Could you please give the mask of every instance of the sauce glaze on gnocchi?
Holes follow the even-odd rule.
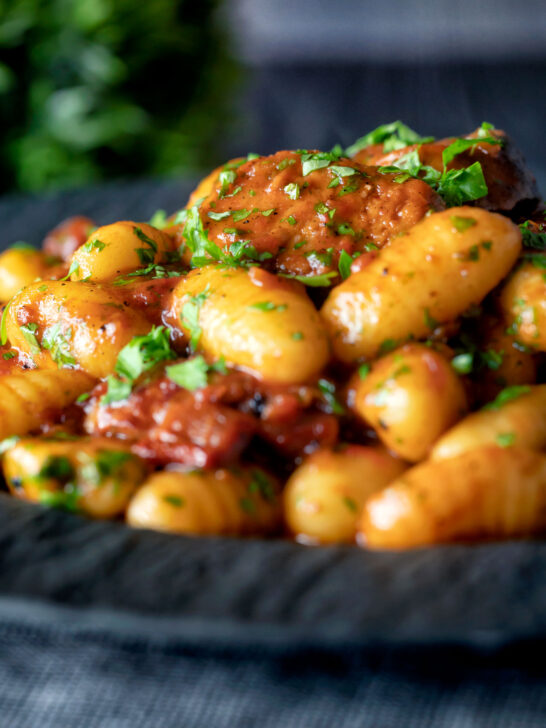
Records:
[[[169,216],[160,211],[148,222],[120,221],[98,227],[89,219],[75,216],[47,235],[41,250],[18,244],[0,254],[0,299],[3,303],[0,360],[0,431],[3,475],[13,496],[97,518],[124,519],[129,525],[191,535],[290,536],[309,544],[356,543],[367,548],[401,549],[458,541],[530,537],[546,532],[546,400],[543,361],[546,344],[546,225],[533,178],[507,135],[486,123],[469,135],[434,141],[395,121],[368,133],[348,149],[281,151],[269,156],[249,155],[218,167],[199,184],[184,208]]]

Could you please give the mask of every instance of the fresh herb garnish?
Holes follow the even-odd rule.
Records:
[[[199,322],[199,316],[201,307],[209,295],[208,285],[203,291],[195,296],[188,296],[182,307],[180,317],[182,324],[189,330],[190,336],[190,347],[192,351],[196,351],[202,331]]]
[[[471,227],[476,226],[477,222],[475,218],[462,216],[451,216],[450,221],[456,231],[462,233]]]
[[[60,322],[45,329],[42,338],[42,347],[50,351],[51,356],[60,368],[64,366],[76,366],[76,361],[71,352],[70,343],[73,329],[69,328],[63,331]]]
[[[328,380],[323,378],[318,381],[318,387],[322,394],[326,402],[334,414],[343,415],[345,411],[344,407],[340,404],[336,398],[336,388],[334,384]]]
[[[531,393],[531,387],[527,385],[513,385],[502,390],[493,401],[483,407],[484,410],[497,410],[509,402],[525,394]]]
[[[255,309],[266,312],[271,312],[276,311],[281,312],[287,309],[287,304],[281,304],[277,305],[270,301],[265,301],[263,302],[259,302],[249,305],[248,308]]]
[[[297,200],[300,196],[300,189],[299,184],[295,183],[288,183],[283,189],[284,193],[292,200]]]
[[[26,342],[27,342],[30,348],[32,356],[40,353],[40,346],[36,337],[36,333],[38,329],[38,325],[35,323],[28,323],[28,324],[20,326],[20,329]]]
[[[194,391],[207,386],[208,382],[208,375],[210,371],[216,371],[225,375],[227,371],[223,358],[210,366],[202,356],[198,355],[182,362],[166,367],[166,374],[170,380],[179,386],[190,391]]]
[[[149,265],[154,263],[156,255],[158,251],[158,247],[156,242],[144,233],[140,227],[134,225],[133,230],[136,236],[148,247],[144,248],[136,248],[135,251],[143,265]]]
[[[141,374],[163,361],[174,359],[176,356],[170,347],[168,331],[162,326],[154,326],[148,334],[141,336],[136,336],[119,352],[115,368],[115,376],[111,375],[107,378],[108,389],[101,401],[102,405],[128,398],[132,390],[132,386]]]
[[[396,121],[391,123],[382,125],[355,141],[351,146],[346,149],[346,155],[352,157],[358,152],[367,147],[378,144],[383,143],[383,152],[386,153],[403,148],[410,145],[418,143],[428,143],[434,141],[434,137],[422,137],[400,121]]]
[[[508,447],[513,445],[516,439],[515,433],[511,432],[501,433],[497,434],[496,439],[497,444],[502,447]]]
[[[522,234],[522,241],[524,247],[542,251],[546,251],[546,230],[543,232],[535,232],[531,227],[531,221],[527,221],[518,226]]]
[[[338,266],[339,272],[341,276],[344,280],[350,276],[351,272],[351,267],[353,260],[351,256],[343,249],[339,257]]]

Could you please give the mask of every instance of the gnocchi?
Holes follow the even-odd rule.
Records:
[[[283,151],[237,158],[213,170],[173,215],[158,211],[149,222],[120,221],[99,226],[84,216],[67,219],[48,234],[40,250],[18,245],[0,254],[0,300],[4,302],[0,327],[0,458],[7,488],[17,498],[98,518],[123,519],[129,526],[194,536],[289,536],[304,544],[355,544],[374,549],[401,549],[462,541],[539,536],[546,528],[546,390],[544,360],[546,348],[546,293],[543,272],[546,228],[533,180],[505,134],[487,124],[463,137],[405,146],[404,125],[392,124],[373,131],[347,149]]]

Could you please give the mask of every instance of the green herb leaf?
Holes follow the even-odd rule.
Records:
[[[531,221],[525,221],[523,224],[519,225],[520,230],[522,234],[522,241],[524,247],[542,251],[546,250],[546,231],[542,232],[534,232],[531,227]]]
[[[371,370],[371,365],[368,363],[363,363],[358,369],[358,375],[361,380],[363,380],[367,377]]]
[[[204,358],[200,355],[179,363],[166,367],[166,373],[169,379],[182,388],[192,391],[207,386],[209,366]]]
[[[332,282],[332,279],[337,277],[337,273],[334,271],[316,275],[305,276],[303,275],[281,274],[278,276],[293,280],[297,280],[305,285],[312,287],[323,287],[330,286]]]
[[[516,439],[516,435],[512,431],[507,433],[499,433],[496,437],[496,441],[499,446],[504,447],[508,447],[513,445]]]
[[[350,276],[351,272],[351,267],[353,260],[351,256],[343,249],[339,257],[338,266],[339,272],[341,276],[344,280]]]
[[[299,184],[295,183],[291,183],[286,185],[283,189],[284,193],[292,200],[297,200],[300,196],[300,189]]]
[[[509,402],[527,393],[531,392],[531,387],[527,385],[513,385],[502,390],[493,401],[483,407],[484,410],[497,410]]]
[[[458,374],[463,375],[468,374],[472,372],[474,360],[474,356],[472,352],[467,352],[456,355],[451,361],[451,366]]]
[[[453,143],[443,150],[442,155],[442,161],[445,169],[456,156],[457,156],[468,149],[478,144],[487,143],[495,145],[502,145],[502,140],[488,135],[473,139],[461,138],[456,139]]]
[[[59,368],[66,366],[76,366],[76,361],[71,352],[70,342],[72,335],[72,329],[69,328],[63,331],[60,322],[45,329],[42,338],[42,347],[50,351],[52,358],[57,364]]]
[[[456,231],[462,233],[471,227],[476,226],[477,222],[475,218],[460,216],[451,216],[450,221]]]
[[[334,414],[343,415],[345,411],[344,407],[338,402],[335,395],[336,389],[335,385],[327,379],[320,379],[318,382],[318,387],[327,403]]]
[[[36,355],[40,353],[40,346],[37,340],[36,335],[38,328],[37,323],[31,323],[19,326],[24,338],[29,345],[32,355]]]
[[[163,501],[177,508],[184,507],[186,503],[185,499],[176,495],[168,494],[163,497]]]
[[[287,305],[283,304],[277,305],[270,301],[266,301],[262,302],[258,302],[250,305],[246,308],[257,309],[261,311],[268,312],[276,311],[281,312],[287,309]]]
[[[355,141],[351,146],[346,149],[346,155],[352,157],[358,152],[367,147],[378,144],[383,143],[383,152],[386,153],[417,143],[426,143],[434,141],[434,137],[422,137],[400,121],[396,121],[391,123],[382,125]]]
[[[209,218],[210,218],[215,221],[219,221],[228,217],[231,215],[231,211],[227,211],[220,213],[213,212],[209,211],[207,214]]]

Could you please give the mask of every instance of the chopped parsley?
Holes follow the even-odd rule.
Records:
[[[2,356],[4,360],[9,360],[15,357],[16,356],[15,352],[11,351],[10,351],[3,353],[3,355]]]
[[[341,276],[344,280],[350,276],[351,272],[351,267],[353,260],[351,256],[343,249],[339,257],[338,266],[339,272]]]
[[[496,439],[497,444],[502,447],[508,447],[513,445],[516,439],[515,433],[511,432],[501,433],[497,434]]]
[[[304,336],[302,332],[300,331],[296,331],[298,332],[293,332],[291,335],[292,340],[296,341],[300,341],[304,339]]]
[[[83,480],[87,483],[98,486],[102,484],[109,478],[119,478],[123,473],[123,467],[126,462],[132,459],[133,456],[128,452],[116,450],[105,450],[98,450],[95,457],[86,457],[84,462],[80,468],[80,473]]]
[[[347,509],[353,513],[356,513],[358,509],[357,506],[356,502],[351,498],[347,496],[343,496],[343,502]]]
[[[213,212],[209,211],[207,214],[209,218],[215,221],[219,221],[228,217],[231,215],[231,211],[227,211],[220,213]]]
[[[531,393],[531,387],[527,385],[513,385],[502,390],[493,401],[483,407],[484,410],[497,410],[509,402],[525,394]]]
[[[360,380],[364,380],[369,374],[371,370],[371,365],[368,363],[363,363],[358,369],[358,375],[360,379]]]
[[[456,355],[451,361],[451,366],[458,374],[463,375],[471,373],[473,369],[474,361],[474,354],[471,352],[467,352]]]
[[[308,175],[312,172],[329,166],[333,162],[338,161],[341,156],[341,151],[333,150],[329,152],[318,152],[314,153],[304,150],[300,150],[302,169],[302,174],[304,177]]]
[[[428,143],[434,141],[434,137],[422,137],[400,121],[396,121],[391,123],[382,125],[355,141],[351,146],[346,149],[347,156],[351,157],[363,149],[370,146],[383,143],[383,152],[386,153],[417,143]]]
[[[57,364],[59,368],[66,366],[76,366],[76,361],[71,352],[70,342],[72,335],[72,329],[69,328],[63,331],[61,323],[57,323],[45,329],[42,338],[42,348],[49,350],[53,359]]]
[[[135,251],[143,265],[149,265],[154,263],[158,248],[157,243],[151,238],[144,233],[140,227],[134,225],[133,230],[135,234],[147,247],[143,248],[136,248]]]
[[[208,375],[210,371],[216,371],[225,374],[227,370],[222,359],[210,366],[202,356],[198,355],[179,363],[166,367],[166,374],[169,379],[179,386],[190,391],[194,391],[207,386],[208,382]]]
[[[183,507],[186,503],[185,499],[176,495],[168,494],[163,497],[163,501],[177,508]]]
[[[246,308],[257,309],[261,311],[268,312],[276,311],[281,312],[287,309],[287,305],[283,304],[277,305],[270,301],[266,301],[262,302],[258,302],[250,305]]]
[[[344,407],[340,404],[336,398],[336,388],[334,384],[328,380],[323,378],[318,381],[318,387],[325,401],[328,405],[333,413],[339,415],[343,415],[345,411]]]
[[[450,219],[451,223],[457,232],[463,233],[471,227],[476,226],[477,222],[475,218],[460,216],[451,216]]]
[[[96,249],[98,252],[102,252],[107,246],[107,244],[97,239],[95,239],[85,243],[81,248],[86,252],[91,252]]]
[[[25,325],[21,325],[20,329],[26,342],[28,343],[32,355],[40,354],[40,346],[36,337],[36,333],[38,330],[38,325],[35,323],[30,323]]]
[[[283,189],[284,193],[292,200],[297,200],[300,196],[300,188],[299,184],[295,183],[291,183],[286,185]]]
[[[134,383],[142,373],[152,368],[160,362],[174,359],[176,355],[171,349],[167,330],[162,326],[154,326],[147,335],[136,336],[119,352],[114,372],[117,376],[111,375],[107,378],[108,386],[107,392],[103,397],[100,403],[105,405],[117,401],[126,399],[130,394]]]
[[[148,224],[156,228],[160,229],[164,229],[167,225],[167,216],[165,210],[159,209],[154,212],[154,213],[150,219]]]
[[[190,347],[192,351],[196,351],[202,332],[199,322],[200,309],[209,295],[208,284],[205,290],[195,296],[188,296],[188,300],[186,300],[182,307],[180,317],[182,324],[189,330],[190,336]]]
[[[534,232],[531,226],[532,225],[531,221],[527,221],[518,226],[522,234],[522,241],[524,247],[542,251],[546,250],[546,230],[543,232]]]

